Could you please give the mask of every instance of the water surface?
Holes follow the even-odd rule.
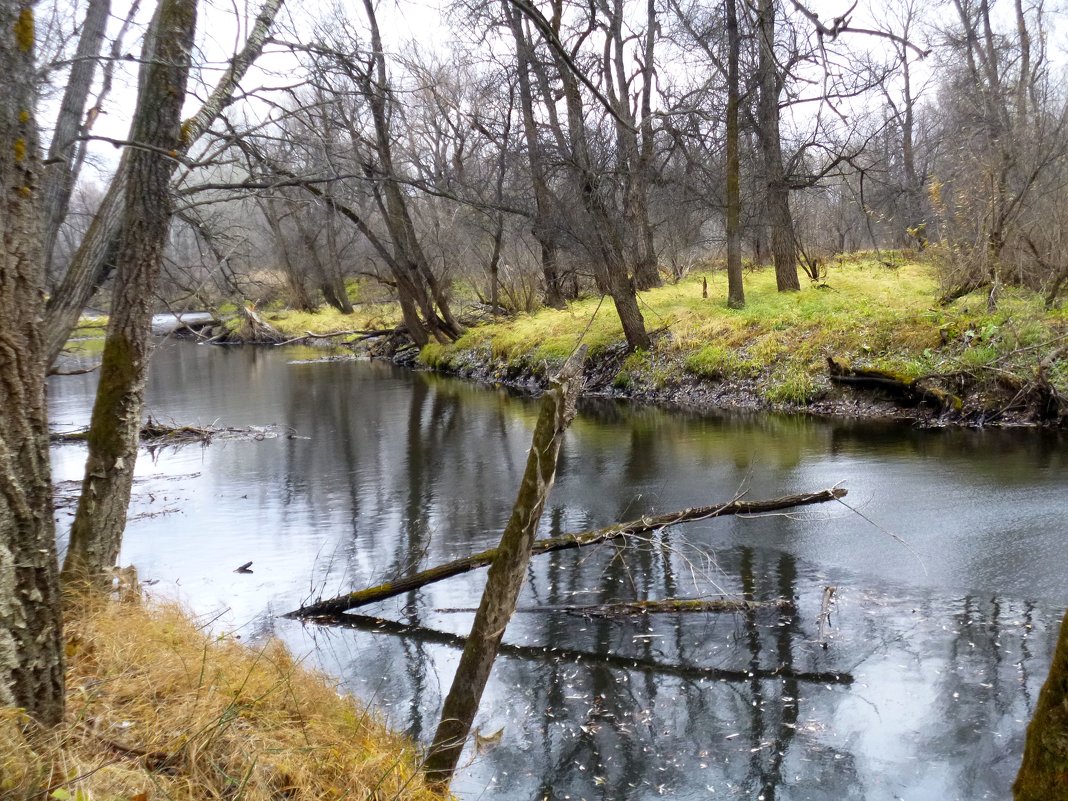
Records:
[[[1068,603],[1067,565],[1068,471],[1062,435],[1045,431],[916,431],[905,426],[758,415],[690,415],[591,400],[569,430],[541,534],[548,536],[735,497],[768,497],[845,484],[847,502],[754,519],[721,519],[678,527],[637,543],[553,554],[535,560],[477,721],[483,733],[505,730],[497,746],[465,755],[457,787],[465,798],[999,799],[1009,797],[1026,723],[1045,675],[1060,610]],[[148,410],[158,419],[223,426],[288,425],[297,436],[168,449],[139,458],[137,494],[122,554],[156,588],[250,640],[276,634],[419,739],[429,739],[459,656],[455,635],[470,628],[469,611],[479,601],[481,574],[459,577],[366,610],[405,629],[355,620],[346,628],[306,626],[276,617],[310,599],[360,587],[495,544],[514,500],[537,410],[536,400],[375,363],[300,361],[309,354],[295,349],[228,349],[170,343],[156,350],[148,393]],[[662,615],[639,619],[584,618],[553,607],[714,593],[797,600],[791,614]],[[86,424],[94,377],[55,378],[51,386],[52,420],[67,428]],[[84,452],[78,445],[54,450],[56,480],[80,478]],[[816,621],[827,585],[836,586],[837,603],[823,644]],[[231,572],[252,559],[254,574]]]

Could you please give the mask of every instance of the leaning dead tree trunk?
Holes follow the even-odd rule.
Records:
[[[127,156],[130,164],[116,282],[100,371],[100,380],[91,418],[86,470],[63,570],[64,580],[93,580],[117,560],[125,525],[137,453],[151,336],[151,306],[162,262],[171,211],[170,182],[176,164],[167,154],[176,150],[180,141],[181,108],[185,95],[196,22],[197,0],[161,0],[146,43],[132,138],[138,145]]]
[[[582,345],[566,362],[542,399],[540,412],[519,493],[490,570],[480,604],[449,693],[445,700],[441,719],[424,766],[431,784],[443,789],[449,784],[466,741],[506,627],[515,609],[543,509],[554,481],[559,450],[564,432],[573,418],[581,386],[586,347]]]
[[[531,555],[539,555],[556,551],[573,549],[606,542],[623,537],[650,533],[676,524],[726,516],[765,513],[836,500],[846,496],[847,490],[840,486],[818,492],[794,495],[761,501],[734,500],[720,504],[689,508],[668,514],[643,518],[591,531],[570,534],[534,541]],[[463,573],[489,565],[496,557],[499,549],[489,549],[397,580],[305,606],[286,615],[294,618],[326,617],[341,614],[349,610],[385,600]]]
[[[1028,728],[1022,764],[1013,787],[1015,801],[1044,801],[1048,799],[1063,798],[1068,787],[1068,613],[1061,623],[1059,638],[1047,680],[1042,689],[1033,718]]]

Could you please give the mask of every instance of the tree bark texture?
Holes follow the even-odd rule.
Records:
[[[181,138],[181,108],[184,101],[196,20],[196,0],[161,0],[156,12],[154,50],[144,53],[132,139],[146,148],[134,146],[128,156],[129,168],[125,191],[125,209],[117,261],[117,273],[100,372],[100,379],[90,424],[86,470],[64,567],[64,579],[84,580],[95,577],[116,563],[124,529],[139,441],[144,389],[151,343],[151,311],[171,214],[170,181],[177,163],[165,154],[178,149]]]
[[[795,291],[801,289],[797,272],[795,240],[792,217],[789,205],[789,186],[786,179],[781,150],[779,97],[782,87],[782,78],[774,51],[776,38],[776,0],[760,0],[758,9],[760,58],[759,62],[760,84],[758,119],[765,175],[765,190],[766,212],[770,233],[772,256],[775,267],[778,291]]]
[[[582,379],[582,370],[586,349],[583,345],[566,362],[543,399],[519,493],[487,577],[487,583],[454,679],[444,703],[441,719],[424,766],[431,783],[444,789],[450,782],[468,735],[506,627],[515,609],[531,554],[541,515],[554,481],[558,455],[564,432],[574,416]]]
[[[623,537],[649,533],[677,524],[725,516],[765,513],[836,500],[846,496],[846,488],[837,487],[826,490],[759,501],[733,500],[725,503],[689,508],[667,514],[642,518],[595,530],[534,541],[531,554],[537,555],[603,543]],[[391,598],[448,578],[491,564],[498,554],[495,548],[452,561],[391,582],[311,604],[289,613],[287,617],[307,618],[338,615],[352,609]]]
[[[1023,760],[1013,787],[1015,801],[1047,801],[1068,797],[1068,612],[1061,623],[1059,637],[1048,677],[1040,693],[1037,707],[1027,731]]]
[[[0,0],[0,69],[5,78],[5,89],[0,95],[0,185],[3,207],[0,217],[0,491],[0,705],[22,707],[43,725],[60,723],[64,712],[64,660],[52,504],[45,383],[46,368],[44,342],[39,324],[44,308],[44,268],[40,230],[40,169],[34,90],[37,84],[34,68],[35,34],[33,3],[26,1]]]
[[[114,176],[62,282],[49,299],[44,320],[48,365],[52,364],[60,354],[84,307],[110,273],[117,249],[126,204],[125,194],[129,177],[129,150],[122,158]],[[261,51],[274,20],[284,0],[264,0],[244,47],[233,59],[208,98],[195,114],[181,125],[181,135],[174,149],[179,156],[186,154],[192,145],[207,129],[230,100],[238,84]],[[131,131],[131,139],[137,140]]]

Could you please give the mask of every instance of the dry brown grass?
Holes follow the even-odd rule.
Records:
[[[254,649],[228,638],[211,638],[175,607],[92,601],[68,620],[68,708],[66,725],[52,732],[39,731],[17,710],[0,708],[0,799],[15,800],[147,801],[151,799],[253,801],[354,799],[430,801],[439,797],[427,791],[417,770],[418,756],[410,742],[391,732],[349,697],[340,696],[328,679],[304,669],[277,643]]]

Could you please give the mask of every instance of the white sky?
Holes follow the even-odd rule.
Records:
[[[200,97],[204,96],[231,54],[243,44],[246,30],[258,7],[257,0],[202,0],[199,11],[197,40],[200,53],[198,74],[191,80],[191,90]],[[411,41],[418,49],[445,52],[453,38],[468,39],[472,32],[468,30],[450,32],[438,2],[415,0],[385,0],[378,5],[379,22],[388,49],[399,49]],[[121,140],[127,137],[135,97],[136,61],[123,61],[116,65],[115,85],[94,130],[95,134]],[[312,29],[315,19],[338,7],[347,8],[349,14],[362,21],[362,3],[358,0],[314,0],[307,2],[290,0],[280,13],[283,30],[296,30],[305,35]],[[261,69],[251,71],[245,82],[246,87],[283,84],[293,72],[293,58],[276,52],[263,57]],[[118,150],[106,143],[94,143],[91,148],[92,160],[86,167],[85,179],[103,180],[118,161]],[[127,37],[123,52],[137,55],[140,50],[140,38],[155,6],[154,0],[142,0],[136,24]],[[888,6],[878,0],[864,0],[852,14],[854,25],[874,28],[869,2],[880,11]],[[849,8],[849,3],[836,0],[814,0],[809,4],[825,19],[831,19]],[[59,94],[56,90],[38,112],[42,126],[49,129],[58,106]],[[856,48],[865,47],[880,51],[888,45],[884,40],[854,35],[846,39],[846,45]],[[114,4],[109,37],[117,32],[130,6],[130,0],[120,0]],[[1051,57],[1062,64],[1067,43],[1050,34]],[[926,64],[915,67],[920,80],[931,67]],[[192,96],[186,108],[190,112],[198,103]],[[935,12],[942,18],[950,10],[944,6]],[[1063,27],[1063,19],[1055,15],[1051,21]],[[78,11],[79,24],[85,11]],[[927,5],[923,13],[933,10]]]

